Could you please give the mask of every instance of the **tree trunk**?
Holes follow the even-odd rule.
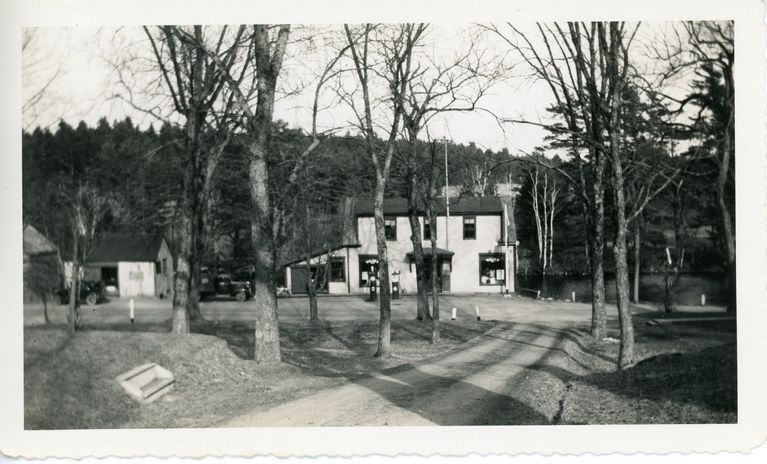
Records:
[[[640,239],[640,224],[637,219],[637,222],[635,227],[634,246],[634,274],[633,278],[634,282],[633,289],[633,303],[639,303],[639,295],[640,273],[640,254],[641,250]]]
[[[311,322],[315,322],[319,320],[318,316],[317,291],[315,281],[312,277],[311,267],[309,263],[312,256],[306,255],[305,268],[307,275],[307,292],[309,299],[309,319]],[[328,253],[328,260],[330,260],[330,256]]]
[[[190,267],[190,282],[188,303],[188,312],[190,321],[200,320],[203,319],[199,305],[201,298],[201,264],[198,259],[194,259]]]
[[[190,222],[188,208],[185,201],[182,205],[180,217],[180,223],[178,227],[178,255],[176,261],[176,269],[174,275],[172,333],[181,334],[189,333],[189,324],[188,305],[191,274],[189,259],[191,244],[189,233]]]
[[[309,319],[311,322],[315,322],[319,321],[318,312],[317,293],[315,288],[311,284],[308,292],[309,298]]]
[[[722,146],[723,154],[719,173],[717,181],[717,200],[725,243],[727,262],[729,297],[727,311],[732,313],[736,312],[737,290],[735,276],[736,278],[736,251],[735,234],[730,211],[726,200],[725,195],[731,160],[734,149],[733,144],[734,134],[733,122],[730,121]]]
[[[426,277],[425,261],[421,237],[421,228],[420,221],[417,215],[417,193],[415,184],[416,180],[414,176],[410,179],[411,185],[408,195],[408,218],[411,230],[411,234],[410,238],[413,246],[413,251],[416,268],[417,296],[417,320],[421,321],[430,319],[428,304],[428,297],[426,291],[427,284]],[[437,259],[434,255],[434,249],[432,249],[432,260]]]
[[[72,271],[69,304],[67,322],[68,320],[68,330],[70,334],[74,334],[77,326],[76,322],[76,313],[79,295],[77,291],[78,274],[79,274],[78,254],[79,236],[77,224],[73,225],[73,246]]]
[[[48,312],[47,303],[47,296],[45,292],[41,292],[41,297],[43,305],[43,309],[45,325],[50,325],[50,320]]]
[[[251,221],[252,244],[255,255],[255,278],[254,301],[256,319],[255,324],[255,359],[257,363],[271,364],[281,362],[279,327],[276,292],[274,286],[274,260],[270,214],[270,201],[268,193],[268,172],[266,162],[267,133],[270,127],[260,127],[261,134],[250,146],[251,159],[249,168],[250,190],[254,211]]]
[[[379,328],[378,347],[374,357],[387,357],[391,356],[391,297],[389,284],[388,252],[385,234],[385,227],[383,209],[384,195],[386,179],[382,176],[377,176],[377,181],[375,194],[374,209],[375,225],[378,251],[380,292],[380,321]]]
[[[542,274],[546,275],[549,264],[548,261],[549,226],[548,215],[548,190],[549,192],[548,183],[548,172],[544,172],[544,181],[542,197],[543,203],[543,212],[542,216],[543,222],[543,238],[542,242],[543,246],[542,255]]]
[[[531,196],[533,211],[535,219],[537,243],[539,265],[543,263],[543,258],[542,254],[543,250],[543,235],[539,209],[538,196],[538,169],[536,165],[534,177],[531,173],[530,177],[532,181],[532,187]]]
[[[554,234],[554,223],[556,207],[556,201],[558,194],[556,187],[556,182],[551,190],[550,199],[549,224],[549,235],[548,250],[549,256],[548,260],[549,266],[553,266],[553,256]]]
[[[590,333],[593,339],[602,340],[606,333],[605,287],[604,272],[604,189],[603,180],[604,166],[596,166],[597,172],[594,182],[594,209],[591,215],[590,246],[590,257],[592,300],[592,316]]]
[[[615,23],[610,23],[610,55],[608,64],[609,76],[613,83],[614,89],[610,106],[610,123],[609,127],[610,147],[612,162],[613,183],[612,187],[614,203],[615,225],[616,230],[613,248],[615,264],[616,282],[616,294],[621,335],[618,364],[618,369],[622,370],[631,367],[634,361],[634,341],[633,324],[629,302],[629,285],[627,255],[627,242],[628,224],[625,211],[624,182],[620,149],[620,115],[623,79],[619,76],[618,63],[619,43],[622,39]]]
[[[440,329],[440,324],[439,283],[439,265],[438,260],[433,257],[431,262],[432,304],[432,343],[439,343],[441,338]],[[430,205],[426,205],[426,213],[429,218],[430,224],[430,242],[433,251],[437,246],[437,218]]]

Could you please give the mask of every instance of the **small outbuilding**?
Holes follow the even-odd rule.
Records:
[[[170,296],[172,287],[173,259],[168,244],[162,235],[122,234],[105,234],[90,254],[84,266],[85,280],[101,280],[108,286],[115,286],[120,296],[156,296],[162,298]]]
[[[25,225],[23,232],[23,265],[24,287],[24,302],[34,302],[51,295],[62,285],[63,271],[59,250],[51,241],[31,225]]]

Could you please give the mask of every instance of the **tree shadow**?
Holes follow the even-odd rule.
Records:
[[[519,399],[506,394],[501,394],[459,379],[425,373],[411,365],[405,365],[397,368],[397,372],[388,372],[394,376],[377,376],[367,377],[354,383],[375,393],[398,408],[411,412],[437,425],[548,425],[552,423],[548,417]],[[380,424],[401,426],[414,425],[404,422]]]

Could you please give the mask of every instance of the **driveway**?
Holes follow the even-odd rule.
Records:
[[[522,424],[549,424],[556,421],[564,386],[562,380],[556,376],[569,373],[561,368],[561,358],[552,356],[572,334],[572,327],[547,327],[531,324],[506,324],[499,326],[456,350],[433,361],[416,367],[407,366],[330,389],[271,408],[253,410],[221,425],[230,427],[251,426],[340,426]]]

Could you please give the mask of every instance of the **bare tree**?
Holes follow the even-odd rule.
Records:
[[[607,155],[604,141],[606,81],[602,79],[602,69],[604,61],[599,59],[598,24],[567,23],[566,25],[556,24],[537,24],[538,37],[530,37],[512,24],[501,26],[492,25],[487,28],[497,34],[531,69],[534,77],[546,83],[554,99],[554,112],[560,115],[566,124],[554,123],[548,124],[517,118],[506,119],[507,122],[539,125],[570,142],[568,152],[577,166],[577,178],[560,169],[556,169],[577,190],[584,212],[588,241],[587,252],[591,269],[592,307],[591,336],[598,340],[604,338],[606,329],[604,273],[604,219],[605,172],[607,163]]]
[[[633,362],[633,328],[628,301],[628,276],[626,252],[626,239],[629,223],[636,219],[650,200],[659,194],[673,179],[674,175],[651,169],[651,174],[633,198],[627,198],[625,185],[629,168],[640,167],[639,163],[632,164],[631,150],[626,148],[624,129],[629,128],[624,102],[632,86],[634,68],[629,58],[629,50],[638,26],[630,27],[623,23],[595,23],[538,24],[539,37],[532,39],[510,24],[513,34],[504,33],[497,27],[492,27],[523,59],[533,71],[534,76],[546,82],[554,97],[553,113],[563,119],[565,124],[528,121],[522,118],[508,120],[512,122],[543,126],[553,134],[569,142],[570,154],[577,168],[577,177],[544,161],[538,162],[555,169],[577,189],[583,205],[588,226],[593,298],[591,335],[595,338],[603,338],[605,331],[603,253],[604,239],[604,198],[606,182],[610,182],[615,226],[613,245],[621,338],[618,368],[630,367]],[[585,159],[581,154],[582,148],[589,152]]]
[[[436,250],[438,237],[437,218],[437,187],[440,182],[442,170],[436,141],[429,141],[429,148],[428,157],[423,166],[419,192],[421,200],[425,206],[425,214],[429,221],[430,227],[429,239],[432,250]],[[439,276],[439,262],[433,252],[431,263],[432,321],[432,343],[439,343],[441,338],[440,327]]]
[[[275,268],[275,239],[285,223],[285,211],[275,209],[270,193],[270,168],[268,160],[277,87],[291,33],[291,25],[255,25],[250,28],[240,26],[237,35],[246,38],[247,56],[242,66],[255,71],[249,74],[251,80],[238,79],[220,56],[193,36],[186,34],[185,39],[212,60],[223,76],[237,108],[246,140],[245,148],[249,156],[248,179],[252,206],[251,227],[251,239],[255,257],[255,360],[259,363],[277,363],[281,361],[276,291],[274,282]],[[320,143],[322,134],[317,133],[316,119],[320,90],[315,92],[311,141],[294,162],[294,171],[287,180],[291,184],[295,182],[307,159]],[[318,89],[329,79],[333,65],[340,58],[336,58],[327,66],[318,83]]]
[[[91,247],[100,233],[106,219],[112,216],[118,216],[122,213],[119,204],[113,197],[86,181],[80,181],[68,188],[60,185],[59,197],[66,210],[70,222],[72,242],[72,261],[69,304],[67,319],[69,333],[74,334],[80,324],[81,314],[79,306],[80,287],[81,283],[80,272],[82,264],[86,262],[92,251]]]
[[[41,44],[42,35],[39,28],[22,28],[22,77],[23,97],[22,110],[23,126],[26,131],[30,131],[40,120],[42,113],[50,110],[53,101],[60,103],[63,97],[56,92],[56,81],[66,73],[62,65],[65,55],[57,56],[56,52]]]
[[[672,113],[683,116],[690,105],[698,108],[687,122],[676,122],[673,127],[702,144],[703,148],[711,151],[717,167],[716,186],[716,203],[723,240],[730,293],[728,311],[736,311],[735,263],[736,257],[735,227],[733,213],[735,143],[734,26],[733,21],[701,21],[685,23],[674,31],[674,37],[653,49],[653,55],[668,65],[655,87],[679,77],[686,78],[691,74],[690,93],[682,99],[658,91],[658,96],[674,108]]]
[[[176,114],[182,117],[185,135],[184,146],[186,157],[183,177],[183,191],[178,207],[178,224],[175,228],[177,244],[174,278],[172,332],[185,333],[189,331],[189,320],[202,318],[198,305],[202,262],[209,240],[212,185],[213,175],[224,150],[231,140],[233,97],[227,90],[224,75],[233,69],[237,61],[242,30],[231,34],[226,26],[218,30],[195,25],[188,29],[175,26],[162,26],[152,29],[143,27],[151,48],[154,65],[159,71],[159,78]],[[224,65],[222,69],[196,44],[206,44]],[[144,109],[157,117],[162,117],[161,112]],[[242,70],[240,80],[246,74]]]
[[[427,53],[419,53],[419,47],[413,48],[412,71],[407,84],[407,92],[401,97],[403,128],[406,149],[396,152],[404,171],[399,174],[404,180],[407,193],[408,213],[417,279],[417,320],[430,319],[426,289],[427,285],[424,253],[422,244],[420,216],[424,209],[422,201],[422,187],[425,177],[429,178],[432,173],[428,163],[422,163],[420,139],[423,131],[436,116],[451,112],[470,112],[476,110],[480,101],[500,76],[501,62],[494,56],[490,57],[480,46],[475,37],[470,38],[468,50],[456,52],[454,57],[439,59]],[[436,230],[436,223],[431,223],[430,230]],[[433,246],[432,261],[437,261]]]
[[[391,355],[391,299],[387,249],[383,211],[384,195],[404,111],[404,106],[409,90],[408,83],[413,79],[413,58],[415,50],[426,28],[426,24],[403,24],[392,26],[365,24],[356,28],[345,24],[344,29],[352,58],[355,77],[361,93],[361,103],[358,96],[343,92],[340,96],[352,109],[356,116],[356,127],[364,135],[366,151],[374,166],[376,177],[374,201],[374,214],[378,255],[380,270],[380,319],[378,345],[375,357],[387,357]],[[378,142],[373,121],[373,108],[376,103],[372,92],[377,84],[387,90],[383,100],[387,103],[389,123],[385,129],[387,135],[383,149]]]
[[[292,243],[298,255],[303,258],[304,270],[306,274],[306,290],[309,297],[309,320],[315,322],[319,320],[319,313],[317,297],[319,291],[328,287],[332,275],[333,251],[339,243],[337,238],[343,235],[339,227],[342,222],[338,216],[334,214],[327,208],[321,208],[310,207],[307,203],[304,208],[305,212],[297,217],[293,222],[295,235]]]

